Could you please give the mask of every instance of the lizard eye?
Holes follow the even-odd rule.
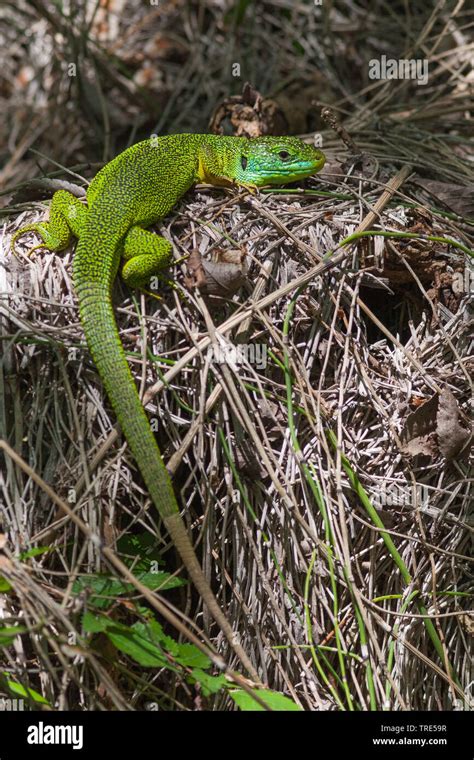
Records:
[[[290,158],[290,155],[288,151],[283,150],[279,152],[279,157],[284,161]]]
[[[247,166],[247,157],[243,155],[241,157],[241,165],[243,170],[245,170]]]

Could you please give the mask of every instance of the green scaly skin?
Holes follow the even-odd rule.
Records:
[[[31,224],[19,230],[12,239],[12,248],[18,237],[28,231],[36,231],[43,241],[39,246],[58,252],[67,247],[73,234],[79,239],[73,265],[73,281],[78,298],[80,315],[88,346],[126,439],[136,460],[152,499],[197,590],[244,666],[255,680],[259,679],[245,651],[234,639],[233,631],[217,602],[203,573],[181,517],[171,482],[139,397],[120,339],[111,302],[111,289],[121,262],[123,279],[132,287],[145,287],[151,276],[168,266],[172,258],[172,247],[167,240],[143,229],[165,216],[196,180],[218,185],[239,185],[251,188],[271,184],[283,184],[308,177],[322,169],[325,159],[321,152],[293,137],[266,137],[249,140],[245,138],[191,134],[178,134],[164,137],[153,137],[130,147],[106,165],[94,178],[87,191],[87,208],[66,190],[57,191],[52,198],[49,221]]]

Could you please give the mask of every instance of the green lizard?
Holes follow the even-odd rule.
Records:
[[[203,573],[182,520],[171,482],[143,407],[121,343],[111,301],[111,288],[121,262],[121,275],[129,286],[144,288],[152,275],[167,267],[172,259],[172,246],[166,239],[144,229],[166,215],[189,188],[198,181],[219,185],[238,185],[251,188],[274,184],[283,184],[308,177],[321,169],[325,161],[323,153],[295,137],[264,137],[251,139],[203,134],[178,134],[148,139],[129,148],[112,160],[95,177],[87,190],[87,207],[65,190],[56,191],[52,199],[49,221],[30,224],[20,229],[12,238],[12,249],[19,236],[31,230],[38,233],[43,242],[30,250],[42,247],[58,252],[68,246],[72,234],[79,239],[73,263],[73,280],[79,303],[80,316],[88,346],[122,430],[136,460],[152,499],[197,590],[244,666],[254,678],[258,678],[249,658],[234,637],[231,626],[219,606]]]

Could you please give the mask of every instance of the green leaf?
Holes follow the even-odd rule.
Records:
[[[0,627],[0,647],[9,646],[12,644],[15,637],[22,633],[24,633],[28,630],[24,627],[20,626],[12,626],[10,627]]]
[[[133,630],[145,639],[150,641],[153,644],[167,651],[174,657],[178,654],[180,644],[174,639],[172,637],[165,634],[161,625],[157,620],[153,619],[145,623],[139,621],[133,625]]]
[[[186,667],[189,667],[203,669],[207,669],[211,666],[211,662],[209,658],[194,645],[190,643],[179,644],[178,653],[175,658],[178,663]]]
[[[158,590],[163,591],[186,585],[188,582],[184,579],[174,576],[166,572],[161,571],[159,572],[148,572],[140,574],[136,572],[135,576],[141,583],[152,590]],[[137,591],[130,583],[130,589],[137,593]]]
[[[51,706],[49,702],[40,694],[31,688],[25,687],[21,684],[17,682],[10,679],[7,673],[3,673],[8,689],[14,694],[25,698],[33,701],[37,703],[46,705]]]
[[[224,675],[214,676],[208,674],[198,668],[192,669],[192,671],[188,679],[192,682],[198,682],[200,685],[204,696],[208,696],[213,693],[215,693],[226,686],[228,683]]]
[[[8,592],[12,590],[12,587],[10,583],[2,576],[0,576],[0,593],[4,593]]]
[[[186,643],[181,644],[169,635],[165,634],[160,623],[156,620],[152,620],[147,623],[138,622],[134,624],[133,628],[139,635],[152,644],[167,652],[177,663],[185,667],[198,667],[205,668],[210,666],[210,660],[197,649],[194,645]]]
[[[107,627],[114,623],[105,617],[100,615],[94,615],[91,611],[86,611],[83,615],[82,622],[82,626],[85,633],[98,633],[106,631]]]
[[[155,562],[160,565],[164,564],[154,536],[148,532],[144,532],[139,534],[127,534],[122,536],[117,543],[119,551],[125,564],[129,566],[133,563],[134,572],[150,572],[150,562]]]
[[[77,595],[85,591],[89,591],[88,604],[98,609],[106,609],[112,605],[118,597],[126,595],[137,595],[137,589],[130,583],[123,582],[107,575],[91,575],[78,576],[73,585],[73,593]],[[136,578],[149,589],[163,591],[186,584],[186,581],[172,576],[168,573],[163,572],[151,573],[142,573],[136,573]]]
[[[48,552],[53,551],[54,547],[48,546],[44,546],[42,547],[36,547],[24,552],[19,555],[19,560],[22,561],[31,557],[35,557],[44,554]]]
[[[302,708],[296,704],[293,700],[278,692],[262,689],[255,689],[254,691],[273,711],[302,711]],[[264,711],[264,708],[252,698],[250,694],[242,690],[230,690],[229,694],[242,711]]]
[[[117,625],[106,630],[106,634],[115,647],[130,657],[139,664],[145,667],[165,667],[170,668],[171,664],[162,650],[148,639],[143,637],[133,628],[129,628]]]
[[[89,611],[84,613],[82,622],[84,632],[89,633],[104,633],[118,650],[126,654],[141,665],[147,667],[165,667],[176,670],[169,658],[173,658],[182,667],[204,669],[210,667],[211,663],[208,657],[192,644],[185,643],[181,644],[171,637],[164,633],[162,626],[158,621],[154,620],[147,622],[138,621],[131,626],[126,626],[116,622],[102,615],[96,615]]]

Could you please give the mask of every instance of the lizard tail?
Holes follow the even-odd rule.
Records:
[[[119,335],[111,299],[111,286],[118,267],[118,240],[110,236],[106,250],[102,241],[99,254],[91,252],[99,250],[85,234],[79,242],[74,261],[74,285],[78,296],[80,316],[89,349],[121,428],[140,470],[152,499],[189,574],[193,583],[215,621],[219,626],[241,662],[254,680],[259,681],[256,671],[241,645],[236,641],[233,630],[219,605],[199,564],[178,507],[172,484],[136,388]]]

